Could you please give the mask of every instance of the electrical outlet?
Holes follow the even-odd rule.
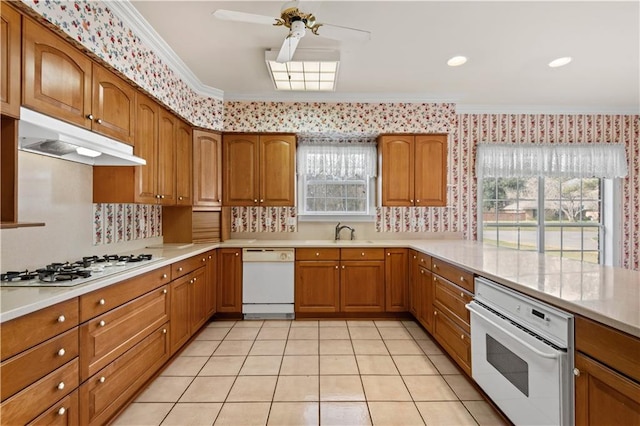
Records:
[[[296,218],[294,217],[289,217],[287,220],[287,224],[290,226],[295,226],[296,224]]]

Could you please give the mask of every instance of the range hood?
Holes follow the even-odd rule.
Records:
[[[115,140],[23,107],[21,107],[18,133],[19,139],[18,147],[21,150],[90,165],[105,166],[129,166],[146,165],[146,160],[133,155],[133,147]]]

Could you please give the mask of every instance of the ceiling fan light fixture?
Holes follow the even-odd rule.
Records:
[[[551,61],[548,65],[549,67],[554,68],[560,67],[564,66],[568,64],[572,61],[572,57],[561,57]]]
[[[316,49],[301,49],[296,52],[296,60],[278,64],[277,60],[278,50],[267,50],[265,53],[265,61],[276,90],[291,91],[335,91],[337,74],[339,66],[339,52]]]
[[[463,56],[454,56],[447,61],[447,65],[453,67],[461,66],[467,62],[467,57]]]

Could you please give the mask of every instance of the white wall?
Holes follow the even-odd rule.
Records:
[[[45,227],[29,227],[13,229],[4,229],[0,231],[0,271],[33,269],[52,262],[76,261],[83,256],[122,253],[143,248],[147,245],[162,243],[162,237],[116,244],[93,246],[92,233],[92,220],[93,212],[92,195],[93,175],[91,166],[20,151],[18,155],[19,176],[18,181],[18,201],[19,205],[18,218],[20,222],[45,222]]]

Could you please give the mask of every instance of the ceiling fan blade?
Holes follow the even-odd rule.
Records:
[[[291,61],[300,39],[296,37],[289,36],[284,39],[282,46],[280,50],[276,59],[276,62],[283,63]]]
[[[276,22],[276,18],[267,16],[229,10],[218,9],[211,13],[214,16],[219,19],[224,20],[252,23],[261,24],[272,25]]]
[[[324,37],[337,40],[354,41],[369,41],[371,38],[371,32],[364,30],[329,24],[322,24],[318,30],[318,34]]]

